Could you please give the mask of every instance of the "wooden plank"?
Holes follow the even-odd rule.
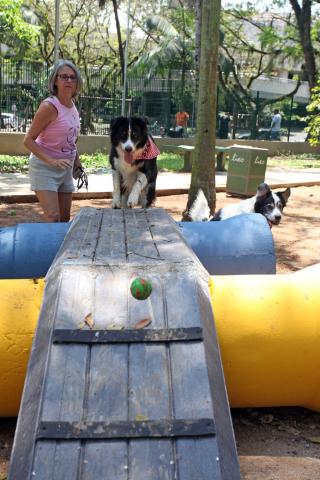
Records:
[[[46,421],[54,420],[61,421],[79,421],[82,419],[81,414],[84,404],[84,399],[86,383],[86,368],[90,353],[88,346],[78,345],[53,345],[51,348],[51,354],[47,372],[46,385],[43,397],[41,420]]]
[[[12,480],[23,479],[27,480],[31,479],[37,424],[40,414],[42,392],[45,379],[47,362],[50,352],[50,337],[57,301],[59,294],[60,278],[54,282],[49,282],[45,289],[45,293],[40,315],[45,321],[39,321],[34,339],[26,376],[21,408],[23,413],[19,414],[13,448],[13,459],[10,464],[8,478]]]
[[[80,442],[68,442],[42,441],[38,441],[36,445],[35,458],[32,470],[31,478],[59,480],[73,479],[77,478],[80,456]]]
[[[170,328],[178,328],[183,326],[184,328],[201,326],[200,313],[197,298],[198,300],[197,285],[195,275],[191,273],[184,274],[180,272],[171,272],[165,275],[165,295],[169,329]],[[179,292],[179,302],[177,302],[177,292]]]
[[[175,223],[161,209],[117,211],[107,210],[96,212],[86,208],[67,235],[59,256],[48,276],[43,306],[30,363],[13,452],[8,480],[33,479],[32,472],[47,480],[70,478],[102,480],[170,479],[189,480],[193,479],[236,480],[240,477],[224,383],[207,285],[208,275],[182,237]],[[52,343],[56,330],[78,331],[76,335],[90,336],[89,340],[101,334],[106,340],[109,335],[137,335],[138,343],[56,343]],[[151,296],[145,302],[134,299],[130,292],[131,281],[139,275],[151,280],[153,288]],[[176,343],[172,334],[177,331],[200,331],[204,323],[204,342],[197,336],[195,341],[183,336]],[[217,439],[212,431],[194,430],[217,423]],[[151,320],[147,327],[139,331],[134,328],[144,319]],[[159,332],[165,332],[159,342],[147,343]],[[187,438],[163,438],[187,433],[193,437]],[[162,437],[141,439],[136,436],[153,434]],[[111,439],[126,435],[127,441]],[[92,322],[83,323],[89,313]]]
[[[154,263],[162,260],[149,228],[147,216],[143,210],[134,209],[131,211],[125,210],[124,213],[126,228],[126,236],[128,260],[132,263],[147,264]]]
[[[61,274],[61,286],[58,298],[57,313],[56,315],[55,328],[70,328],[79,329],[85,327],[85,317],[93,311],[94,287],[93,275],[91,271],[85,274],[77,269],[65,269]]]
[[[89,442],[86,443],[81,472],[77,478],[81,478],[87,480],[102,480],[106,479],[119,480],[128,480],[128,448],[126,442],[113,441],[105,442]]]
[[[107,257],[110,262],[126,262],[126,248],[125,227],[123,210],[112,210],[111,212],[104,210],[97,243],[94,260],[95,264],[104,263]]]
[[[227,392],[222,367],[218,340],[211,305],[209,290],[203,282],[199,286],[198,292],[199,298],[198,300],[204,333],[204,345],[207,363],[207,368],[214,415],[217,433],[217,439],[219,450],[219,455],[218,460],[220,465],[221,473],[223,479],[240,478],[239,464],[237,458],[236,446],[232,426],[231,414],[229,409]]]

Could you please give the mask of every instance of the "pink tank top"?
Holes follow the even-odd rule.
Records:
[[[78,112],[75,105],[69,108],[60,103],[57,97],[47,97],[44,101],[51,103],[56,109],[58,113],[58,117],[44,129],[36,139],[36,143],[49,155],[53,158],[62,158],[74,160],[76,153],[76,143],[80,130],[80,121]]]

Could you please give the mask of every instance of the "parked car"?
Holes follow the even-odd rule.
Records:
[[[1,129],[17,129],[18,125],[18,119],[15,114],[11,113],[3,112],[1,112],[0,121],[1,125]]]

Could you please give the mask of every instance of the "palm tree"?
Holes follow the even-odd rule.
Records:
[[[194,67],[194,47],[193,30],[190,26],[191,15],[181,7],[179,21],[176,27],[173,21],[159,15],[154,15],[147,18],[145,26],[146,32],[155,45],[152,48],[140,57],[135,63],[133,71],[144,75],[147,81],[159,74],[166,75],[170,78],[172,70],[180,70],[180,90],[178,95],[180,103],[184,103],[186,83],[186,72]]]

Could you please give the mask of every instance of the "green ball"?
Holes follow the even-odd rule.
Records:
[[[139,300],[143,300],[147,299],[150,295],[152,291],[152,285],[150,281],[146,279],[137,277],[133,280],[131,284],[130,289],[131,293],[134,298]]]

